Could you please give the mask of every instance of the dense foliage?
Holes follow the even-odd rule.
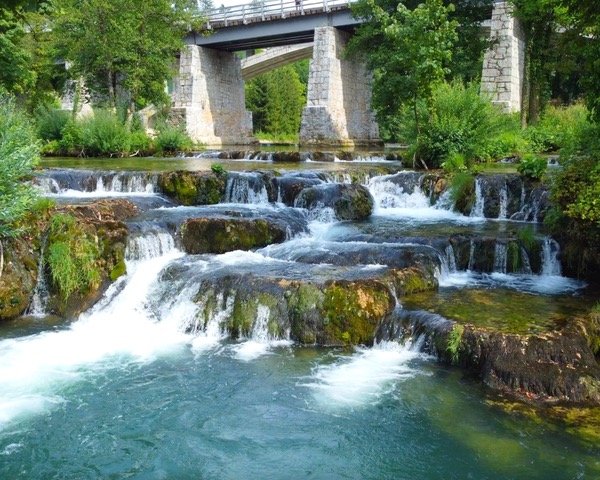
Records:
[[[182,0],[53,0],[53,33],[61,54],[72,63],[73,73],[82,76],[93,90],[105,95],[109,105],[125,104],[132,109],[152,103],[159,104],[167,102],[164,83],[172,77],[173,60],[183,44],[183,36],[191,20],[190,16],[195,10],[195,2]]]
[[[412,111],[416,133],[420,135],[421,125],[428,120],[423,117],[418,105],[424,102],[426,111],[430,113],[434,87],[442,81],[449,72],[453,46],[457,39],[457,22],[449,19],[448,14],[454,10],[453,5],[445,6],[441,0],[427,0],[419,4],[412,10],[402,3],[398,3],[395,9],[390,9],[374,0],[361,0],[354,11],[357,16],[367,19],[367,23],[360,27],[350,43],[351,52],[360,52],[366,56],[367,62],[373,73],[373,107],[380,123],[390,126],[395,124],[407,106]]]
[[[288,65],[259,76],[246,83],[246,106],[253,114],[253,125],[255,132],[259,132],[277,137],[297,135],[300,125],[302,110],[305,105],[306,85],[301,79],[300,73],[308,68],[298,68],[294,65]]]
[[[17,107],[13,98],[9,95],[0,93],[0,239],[15,235],[18,231],[17,224],[31,206],[35,196],[33,189],[23,181],[31,175],[39,157],[39,147],[33,131],[27,118]]]

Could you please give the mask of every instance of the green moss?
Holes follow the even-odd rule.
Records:
[[[126,274],[126,265],[124,259],[120,259],[113,268],[110,273],[110,278],[113,282],[123,275]]]
[[[289,290],[286,291],[286,295],[291,324],[291,333],[293,338],[304,344],[316,344],[317,338],[315,329],[308,325],[307,319],[314,316],[323,301],[324,296],[320,289],[311,284],[300,284],[299,286],[291,285]]]
[[[464,331],[464,326],[459,324],[454,324],[452,329],[448,335],[446,349],[451,359],[452,363],[457,364],[459,359],[459,354],[461,342]]]
[[[231,334],[233,338],[246,337],[250,334],[257,311],[257,306],[256,302],[241,299],[239,293],[235,299],[231,318],[228,330]]]
[[[58,289],[65,303],[74,292],[85,293],[99,285],[101,277],[100,260],[100,251],[92,235],[85,231],[72,215],[64,214],[58,214],[51,218],[48,241],[47,261],[49,266],[53,282]]]
[[[353,282],[345,283],[340,282],[331,284],[324,291],[324,299],[321,308],[325,323],[324,330],[330,339],[341,343],[354,345],[361,344],[372,344],[375,331],[378,324],[391,309],[393,305],[391,295],[386,287],[378,283],[366,284],[357,284]]]
[[[177,171],[179,172],[171,172],[161,175],[159,182],[161,190],[167,195],[183,205],[199,205],[216,204],[220,202],[224,194],[227,176],[226,172],[211,175],[192,172]]]
[[[433,290],[437,289],[437,282],[436,282],[433,274],[416,268],[410,268],[395,272],[395,287],[397,295],[409,295],[415,293]]]
[[[518,243],[514,241],[510,241],[507,245],[507,272],[512,273],[519,272],[522,266],[521,250],[520,249]]]
[[[463,172],[457,172],[450,178],[450,194],[455,206],[456,210],[464,214],[468,214],[471,210],[475,201],[475,179],[472,174]]]

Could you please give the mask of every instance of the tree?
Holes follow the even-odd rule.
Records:
[[[54,0],[53,27],[56,42],[64,58],[72,62],[74,74],[82,76],[92,89],[106,95],[110,106],[115,107],[120,103],[126,103],[131,110],[152,103],[159,104],[166,103],[165,82],[173,76],[173,61],[183,44],[183,38],[195,12],[195,3],[186,0]]]
[[[18,234],[17,224],[29,209],[35,196],[32,187],[23,181],[30,176],[39,156],[39,147],[29,123],[22,113],[18,110],[12,97],[0,91],[0,277],[2,274],[4,261],[3,250],[3,241]]]
[[[33,71],[29,68],[30,56],[24,46],[24,41],[25,31],[21,22],[17,10],[1,7],[0,10],[0,86],[2,86],[8,91],[14,93],[22,93],[34,82],[34,76]]]
[[[426,105],[430,104],[434,86],[443,80],[450,71],[448,67],[452,58],[452,48],[457,39],[457,22],[449,19],[448,15],[455,9],[452,5],[444,6],[442,0],[426,0],[411,10],[401,2],[392,11],[378,4],[376,0],[360,0],[354,11],[355,15],[366,19],[367,23],[360,27],[350,43],[350,51],[364,54],[373,73],[373,106],[379,121],[385,125],[393,122],[400,114],[405,105],[409,105],[413,112],[418,135],[421,122],[418,105],[423,101]]]
[[[300,125],[302,110],[305,104],[305,96],[306,86],[301,82],[298,71],[303,69],[294,65],[288,65],[259,76],[246,84],[246,107],[253,112],[254,130],[276,135],[294,135],[298,133]]]

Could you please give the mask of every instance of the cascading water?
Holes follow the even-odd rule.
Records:
[[[560,247],[557,241],[545,236],[542,247],[542,275],[547,276],[561,276],[561,267],[559,259]]]
[[[40,254],[40,258],[38,263],[37,280],[31,304],[27,312],[28,315],[35,317],[42,317],[46,315],[46,307],[49,296],[46,274],[46,269],[45,252],[47,244],[47,236],[44,236],[41,243]]]
[[[475,178],[475,200],[474,204],[470,213],[470,217],[484,217],[484,211],[485,201],[482,190],[482,180],[479,178]]]
[[[244,172],[238,173],[229,173],[226,186],[225,203],[259,204],[268,204],[269,200],[266,186],[260,174]]]
[[[504,220],[507,219],[508,205],[508,187],[505,182],[500,191],[499,206],[499,212],[498,219]]]
[[[508,252],[507,244],[502,242],[496,242],[494,256],[494,272],[502,273],[505,274],[507,270],[507,250]]]

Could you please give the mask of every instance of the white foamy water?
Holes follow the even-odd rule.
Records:
[[[180,251],[173,250],[161,256],[127,264],[128,274],[110,287],[105,296],[96,306],[65,330],[44,332],[36,335],[0,341],[0,430],[13,420],[23,416],[47,411],[62,401],[61,391],[69,385],[82,379],[96,371],[129,363],[150,361],[159,354],[170,351],[183,345],[189,338],[180,327],[169,321],[161,322],[159,309],[153,306],[152,299],[160,283],[159,274],[166,265],[183,255]],[[178,311],[174,301],[173,310]]]
[[[318,404],[327,409],[354,408],[375,404],[385,395],[394,390],[400,382],[416,375],[418,371],[410,363],[418,358],[425,357],[409,344],[401,345],[395,342],[383,342],[371,348],[357,348],[355,353],[349,357],[341,357],[334,364],[318,366],[313,373],[311,381],[305,385],[312,389],[314,397]]]
[[[490,274],[467,271],[458,271],[439,276],[439,287],[471,287],[494,288],[506,288],[525,292],[548,295],[570,294],[585,287],[586,283],[577,280],[561,276],[545,275],[517,274],[508,274],[496,272]]]
[[[216,303],[217,307],[210,315],[206,322],[204,328],[196,324],[194,330],[196,334],[191,343],[192,351],[197,354],[202,354],[220,347],[221,341],[227,337],[227,333],[224,330],[223,325],[230,317],[233,311],[234,303],[234,297],[230,295],[225,302],[222,293],[218,295]]]
[[[266,306],[258,304],[256,317],[250,337],[250,338],[232,347],[234,353],[234,357],[243,361],[250,361],[267,354],[271,353],[271,348],[291,345],[292,342],[287,339],[277,339],[270,335],[268,329],[268,322],[270,315],[270,309]]]

